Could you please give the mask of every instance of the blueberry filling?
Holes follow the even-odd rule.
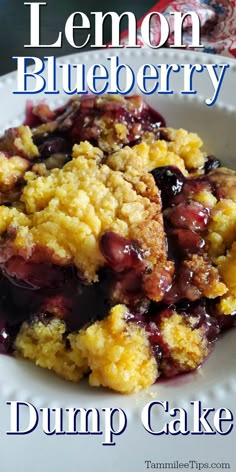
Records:
[[[100,275],[100,281],[98,284],[88,285],[82,283],[73,267],[69,267],[65,269],[51,267],[52,272],[54,270],[58,272],[58,278],[62,283],[55,285],[55,279],[47,287],[32,289],[32,284],[23,286],[22,280],[20,280],[15,277],[8,278],[3,275],[0,286],[0,322],[1,331],[0,342],[1,350],[6,353],[12,350],[15,337],[22,322],[28,320],[38,318],[43,315],[46,319],[54,316],[65,321],[69,331],[77,330],[85,326],[98,319],[102,319],[108,312],[110,305],[109,297],[110,289],[110,280],[105,272]],[[37,276],[37,270],[40,270],[40,265],[34,268],[34,275],[39,280]]]
[[[93,146],[98,146],[106,153],[114,150],[126,145],[132,146],[141,141],[145,133],[153,133],[156,139],[161,139],[168,140],[168,136],[161,130],[165,125],[165,120],[159,113],[146,104],[138,96],[128,97],[122,101],[107,100],[91,97],[84,97],[78,102],[72,100],[70,104],[60,108],[53,113],[42,104],[35,107],[29,104],[27,110],[26,124],[32,127],[39,127],[34,134],[34,141],[39,147],[42,161],[53,154],[64,153],[70,154],[73,144],[83,141],[89,141]],[[119,129],[123,127],[123,132],[117,131],[116,124],[119,124]]]

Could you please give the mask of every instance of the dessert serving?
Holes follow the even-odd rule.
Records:
[[[233,327],[236,310],[236,172],[222,166],[216,157],[208,155],[199,136],[183,129],[168,128],[163,118],[138,96],[125,97],[104,95],[99,97],[90,96],[74,99],[54,112],[44,103],[27,106],[25,123],[19,127],[7,129],[0,140],[0,352],[29,359],[39,366],[52,370],[65,379],[76,382],[86,376],[91,386],[103,386],[122,393],[132,393],[149,386],[162,377],[170,377],[195,370],[204,362],[222,331]]]

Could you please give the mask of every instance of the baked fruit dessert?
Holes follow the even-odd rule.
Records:
[[[164,119],[138,96],[90,96],[73,100],[53,112],[45,103],[34,106],[28,103],[25,124],[6,130],[0,142],[0,352],[26,358],[40,366],[52,370],[65,379],[76,382],[86,375],[91,386],[104,386],[123,393],[135,392],[154,383],[160,377],[170,377],[197,369],[207,357],[222,330],[233,327],[236,307],[236,173],[221,166],[220,161],[202,150],[202,142],[197,134],[166,127]]]

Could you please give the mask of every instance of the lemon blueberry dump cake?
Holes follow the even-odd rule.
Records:
[[[233,326],[236,307],[236,173],[220,166],[219,160],[204,153],[199,135],[184,130],[168,128],[160,115],[143,102],[142,97],[92,96],[73,100],[54,112],[46,104],[28,105],[25,124],[6,130],[0,141],[0,351],[29,359],[38,365],[52,370],[65,379],[76,382],[86,375],[91,386],[104,386],[123,393],[131,393],[151,385],[160,377],[169,377],[194,370],[205,360],[222,330]]]

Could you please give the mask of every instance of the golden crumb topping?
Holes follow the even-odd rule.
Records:
[[[56,318],[49,321],[44,322],[37,320],[31,323],[23,323],[15,341],[15,347],[18,355],[35,362],[38,366],[52,370],[60,376],[69,381],[78,382],[88,370],[88,367],[86,361],[81,355],[79,351],[73,348],[72,344],[67,345],[68,341],[65,336],[66,332],[66,326],[64,322]]]
[[[39,156],[39,152],[37,147],[33,142],[31,129],[27,126],[21,125],[23,126],[18,127],[17,130],[17,136],[14,141],[14,146],[16,147],[17,151],[21,152],[22,154],[29,158],[34,158]]]
[[[1,149],[14,155],[18,154],[29,159],[32,159],[39,156],[39,151],[35,143],[34,145],[32,132],[29,126],[21,125],[21,126],[7,130],[1,140]]]
[[[222,256],[217,259],[217,263],[219,272],[224,282],[228,289],[228,293],[223,297],[221,299],[219,305],[220,310],[224,314],[228,314],[233,313],[236,309],[236,241],[232,245],[231,249],[227,252],[225,256]]]
[[[151,171],[157,167],[166,166],[177,166],[186,177],[188,172],[185,166],[184,160],[174,152],[169,150],[169,143],[163,140],[158,140],[160,141],[156,141],[149,143],[144,141],[137,145],[133,148],[142,159],[146,168]]]
[[[208,353],[207,340],[202,329],[194,329],[186,323],[183,317],[174,311],[171,316],[164,318],[161,322],[160,327],[162,334],[163,341],[168,345],[169,357],[182,366],[182,370],[192,370],[199,366],[203,361]]]
[[[210,191],[206,190],[202,190],[192,195],[192,199],[200,203],[206,208],[210,209],[211,210],[217,204],[217,200],[216,198]]]
[[[81,350],[83,356],[87,359],[91,372],[89,379],[89,383],[93,386],[104,386],[123,393],[131,393],[136,392],[153,384],[158,376],[157,363],[151,351],[146,330],[133,323],[128,323],[124,320],[128,309],[122,305],[116,305],[110,312],[108,317],[101,321],[98,321],[85,330],[80,332],[76,340],[77,349]]]
[[[216,257],[224,254],[226,249],[229,249],[232,243],[236,237],[236,204],[233,200],[227,199],[222,199],[215,205],[211,213],[211,216],[208,228],[207,241],[208,245],[208,249],[211,256]]]
[[[39,176],[31,172],[26,173],[25,178],[27,182],[22,192],[21,201],[24,205],[24,212],[16,209],[0,207],[1,227],[1,233],[12,226],[16,229],[16,236],[12,244],[16,252],[22,251],[33,252],[36,246],[44,247],[51,252],[56,262],[63,264],[74,263],[86,279],[95,281],[97,277],[97,269],[105,263],[99,248],[99,240],[101,235],[108,230],[129,238],[135,238],[146,253],[151,268],[166,264],[166,249],[161,210],[160,197],[153,178],[147,171],[143,165],[142,160],[131,148],[126,148],[112,155],[105,165],[101,163],[103,156],[102,151],[92,146],[87,141],[79,145],[75,145],[73,149],[73,159],[61,169],[54,169],[45,176]]]
[[[23,323],[15,341],[16,354],[35,362],[36,365],[52,370],[64,379],[77,382],[90,370],[89,382],[93,386],[104,386],[123,393],[133,393],[154,383],[158,375],[156,360],[152,354],[146,330],[133,323],[128,323],[124,320],[128,309],[122,305],[116,305],[104,320],[96,322],[86,329],[66,336],[66,326],[64,322],[56,318],[44,321],[36,320],[31,323]]]
[[[193,275],[193,281],[195,286],[199,289],[201,294],[205,297],[212,299],[224,295],[228,291],[226,285],[222,281],[219,274],[217,268],[213,266],[210,260],[206,260],[204,257],[197,255],[192,255],[191,258],[183,263],[185,267],[192,271]]]
[[[205,153],[201,149],[203,143],[199,136],[195,133],[189,132],[183,129],[164,128],[169,140],[167,143],[168,151],[173,152],[181,157],[184,161],[185,165],[188,170],[197,169],[201,168],[204,164],[205,160]]]
[[[22,179],[26,171],[29,167],[29,162],[23,158],[19,156],[15,156],[7,158],[4,154],[0,152],[0,191],[5,192],[9,190],[14,187],[19,180]]]

